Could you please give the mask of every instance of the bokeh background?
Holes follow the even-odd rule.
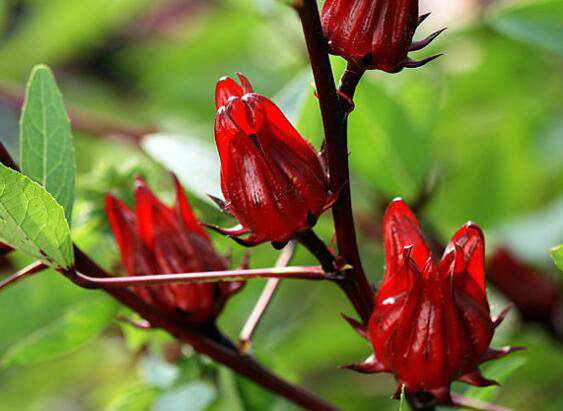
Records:
[[[0,2],[0,139],[17,159],[19,105],[27,77],[35,64],[46,63],[53,69],[74,123],[78,173],[78,191],[73,222],[73,238],[106,268],[120,272],[116,249],[103,214],[103,194],[110,190],[130,202],[133,175],[144,175],[161,198],[172,201],[172,186],[167,169],[178,173],[200,217],[207,222],[232,223],[211,205],[204,194],[218,192],[218,160],[213,141],[214,89],[217,78],[240,71],[249,77],[257,91],[274,99],[307,139],[318,145],[322,138],[318,106],[313,90],[300,24],[294,12],[279,0],[4,0]],[[469,218],[485,228],[489,251],[502,244],[558,282],[562,278],[549,258],[549,249],[563,240],[563,1],[422,0],[421,9],[433,13],[417,33],[417,38],[447,25],[449,29],[417,57],[440,51],[444,56],[425,67],[396,74],[369,73],[361,83],[350,123],[350,155],[355,212],[359,227],[361,251],[371,280],[377,285],[384,263],[380,239],[382,207],[389,198],[400,196],[413,201],[427,181],[435,181],[435,190],[421,217],[444,241]],[[0,411],[97,410],[219,411],[290,410],[296,408],[193,353],[188,347],[177,347],[164,333],[140,331],[114,320],[98,331],[68,331],[70,341],[80,342],[71,353],[44,361],[49,352],[0,370]],[[256,357],[285,377],[302,384],[346,410],[396,410],[399,405],[388,398],[394,390],[394,380],[388,375],[361,375],[337,369],[338,365],[361,361],[371,352],[369,347],[339,316],[353,311],[336,286],[286,280],[258,332],[253,346]],[[470,391],[466,394],[520,410],[562,410],[563,344],[536,326],[522,323],[514,310],[495,336],[495,345],[525,345],[529,349],[483,367],[486,376],[499,379],[503,386]],[[95,310],[103,295],[78,289],[53,272],[45,272],[0,293],[0,356],[25,337],[62,324],[69,313]],[[261,290],[264,281],[253,281],[230,302],[219,323],[235,339]],[[267,244],[252,250],[252,267],[264,267],[275,261],[275,253]],[[30,260],[15,252],[1,260],[3,274],[10,274]],[[218,248],[233,251],[233,264],[237,264],[245,250],[215,236]],[[316,229],[328,242],[332,234],[329,216],[323,217]],[[490,298],[493,312],[497,312],[508,302],[491,287]],[[302,249],[298,251],[295,263],[314,263]],[[334,57],[335,71],[343,71],[343,61]],[[467,387],[454,385],[459,393]]]

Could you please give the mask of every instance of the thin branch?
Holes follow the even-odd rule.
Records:
[[[349,176],[346,117],[349,108],[343,107],[338,96],[328,54],[328,45],[323,35],[318,8],[316,0],[295,0],[294,5],[301,20],[319,99],[325,135],[325,139],[330,177],[330,184],[332,192],[341,192],[339,199],[333,207],[333,215],[339,252],[345,261],[354,268],[349,271],[346,279],[338,282],[355,307],[364,322],[367,323],[371,314],[374,295],[363,270],[358,248],[352,212]],[[357,73],[356,77],[346,82],[346,94],[350,99],[362,73]]]
[[[76,131],[95,136],[103,137],[112,135],[120,137],[136,144],[139,144],[144,135],[158,131],[154,126],[143,126],[137,127],[99,118],[91,117],[82,112],[72,108],[67,108],[68,114],[71,121],[72,127]],[[0,101],[7,103],[19,111],[24,103],[24,93],[6,88],[0,88]],[[2,161],[6,166],[10,167],[12,166]]]
[[[179,340],[192,346],[194,350],[211,358],[217,362],[229,368],[259,385],[278,394],[308,410],[321,411],[338,411],[338,409],[332,406],[319,397],[296,385],[287,382],[259,364],[251,357],[247,355],[242,355],[235,349],[209,336],[183,325],[181,320],[176,316],[163,312],[153,305],[148,304],[129,290],[124,288],[108,288],[103,290],[111,295],[123,304],[139,314],[143,318],[154,327],[163,329]],[[110,276],[76,246],[74,246],[76,267],[80,272],[87,272],[94,277],[106,278]],[[76,281],[71,275],[70,280]]]
[[[274,278],[285,279],[324,280],[329,279],[321,267],[317,266],[312,266],[308,267],[291,267],[235,270],[217,271],[190,273],[162,274],[139,276],[100,278],[91,277],[78,271],[67,275],[76,276],[76,278],[84,288],[114,288],[134,286],[144,286],[168,284],[183,284],[228,281],[242,281],[252,279]]]
[[[43,263],[39,261],[33,263],[20,270],[11,276],[0,282],[0,290],[19,281],[45,269],[49,267]]]
[[[281,280],[277,278],[273,278],[268,280],[266,285],[259,298],[254,308],[242,329],[239,338],[239,350],[242,354],[248,352],[251,346],[252,339],[255,332],[262,319],[264,314],[269,306],[273,297],[277,290]],[[276,268],[286,267],[290,262],[294,254],[296,246],[295,242],[292,241],[283,249],[275,265]]]

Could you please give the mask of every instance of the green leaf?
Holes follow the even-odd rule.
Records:
[[[526,358],[521,356],[513,355],[498,361],[494,361],[491,365],[486,368],[483,373],[487,378],[492,379],[502,384],[504,384],[506,380],[526,362]],[[493,401],[495,397],[498,393],[499,387],[493,386],[488,387],[471,387],[466,390],[464,394],[467,397],[488,402]]]
[[[545,48],[551,51],[563,55],[563,1],[558,0],[529,4],[508,8],[492,19],[491,23],[497,30],[512,38]]]
[[[11,347],[4,355],[1,362],[2,366],[6,367],[15,365],[32,364],[52,359],[71,352],[83,345],[101,333],[113,319],[119,307],[118,303],[111,298],[104,295],[97,295],[72,307],[60,318],[24,338]]]
[[[147,411],[151,409],[151,406],[154,401],[161,392],[160,389],[153,387],[141,387],[129,391],[117,397],[107,406],[106,411]]]
[[[551,250],[551,256],[554,262],[561,271],[563,271],[563,244],[553,247]]]
[[[63,207],[67,221],[71,226],[72,209],[75,192],[75,177],[76,171],[75,156],[70,121],[66,112],[61,94],[57,87],[54,77],[49,68],[43,65],[38,65],[32,71],[27,87],[25,101],[22,111],[20,130],[20,140],[21,172],[46,188]]]
[[[211,384],[203,382],[194,382],[179,387],[165,393],[156,400],[153,407],[154,411],[204,411],[213,401],[217,395],[215,388]]]
[[[401,393],[400,398],[399,411],[405,411],[406,409],[405,390],[405,386],[404,383],[401,387]]]
[[[65,218],[63,209],[45,189],[25,176],[0,164],[0,240],[25,253],[53,267],[66,269],[73,265],[74,260],[69,226]]]
[[[241,376],[235,374],[234,379],[234,385],[237,391],[244,410],[262,410],[271,409],[273,404],[277,403],[277,398],[269,391]]]

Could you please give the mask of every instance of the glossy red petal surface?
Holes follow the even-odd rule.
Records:
[[[180,182],[177,177],[173,174],[173,179],[175,187],[176,193],[176,202],[175,206],[177,211],[177,217],[180,218],[188,231],[199,234],[204,238],[209,240],[209,237],[204,229],[202,225],[199,221],[195,216],[186,196],[182,186]]]
[[[244,98],[252,112],[258,143],[267,162],[278,167],[283,174],[290,180],[293,186],[302,198],[308,210],[317,217],[324,208],[328,195],[328,180],[324,171],[319,157],[314,147],[301,136],[288,120],[277,106],[265,97],[254,95],[249,95]]]
[[[269,163],[263,153],[261,144],[246,134],[230,114],[230,110],[224,109],[218,112],[215,124],[215,131],[216,141],[221,161],[221,171],[222,187],[225,197],[230,203],[232,211],[242,225],[251,229],[258,237],[273,241],[288,241],[298,228],[305,225],[307,209],[295,188],[288,177],[280,171],[276,164]]]
[[[395,72],[401,69],[411,46],[413,35],[418,23],[418,0],[326,0],[323,7],[321,16],[324,34],[328,41],[331,53],[339,55],[361,67],[372,69],[379,69],[389,72]]]
[[[460,228],[451,239],[445,251],[445,255],[455,246],[459,247],[463,252],[465,263],[465,271],[485,293],[485,269],[484,250],[485,246],[483,233],[477,225],[469,223]]]
[[[383,284],[388,281],[405,282],[405,279],[395,275],[399,270],[403,263],[403,251],[405,247],[412,246],[410,257],[414,262],[419,271],[422,272],[426,263],[431,256],[431,252],[424,239],[417,219],[414,214],[402,199],[396,199],[391,202],[386,211],[384,218],[384,236],[386,263]]]
[[[217,82],[215,93],[216,107],[217,111],[220,107],[227,105],[230,98],[234,96],[237,97],[242,97],[245,93],[242,87],[238,84],[230,77],[223,77]]]
[[[149,249],[153,249],[156,240],[157,232],[171,232],[175,230],[176,223],[174,214],[172,210],[159,201],[149,189],[144,180],[137,178],[135,184],[135,210],[137,226],[137,230],[143,242]]]
[[[248,79],[248,78],[241,73],[236,73],[239,80],[241,84],[241,86],[245,94],[252,93],[254,92],[253,88]]]
[[[106,197],[106,211],[109,223],[121,254],[122,261],[127,271],[130,275],[134,275],[135,271],[135,257],[136,249],[135,245],[137,241],[135,229],[135,215],[127,206],[124,202],[108,194]]]

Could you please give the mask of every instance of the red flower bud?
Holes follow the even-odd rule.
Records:
[[[375,354],[364,363],[349,367],[364,372],[389,372],[395,375],[399,383],[399,390],[404,383],[406,394],[431,393],[440,403],[451,404],[450,385],[456,379],[479,387],[496,383],[481,376],[478,367],[481,362],[502,356],[512,351],[508,346],[498,351],[489,347],[495,328],[502,319],[492,320],[486,295],[484,272],[484,236],[478,226],[469,223],[460,228],[452,238],[440,262],[436,264],[424,239],[417,218],[402,200],[396,199],[389,205],[384,218],[384,237],[386,257],[386,265],[383,282],[377,294],[373,313],[365,331],[373,346]]]
[[[110,225],[116,239],[126,271],[131,276],[137,276],[226,270],[227,266],[223,258],[216,253],[207,234],[193,213],[178,180],[174,177],[177,194],[175,207],[167,207],[156,198],[142,179],[136,179],[135,210],[130,210],[124,202],[108,194],[106,198],[106,209]],[[143,286],[135,287],[136,293],[147,302],[158,306],[163,309],[184,315],[187,323],[198,324],[213,320],[220,312],[227,298],[241,287],[242,283],[219,283],[179,284]]]
[[[418,16],[418,0],[326,0],[322,10],[322,22],[324,34],[329,43],[329,49],[332,54],[339,55],[361,68],[368,69],[377,69],[392,73],[400,71],[405,67],[419,67],[438,57],[438,55],[419,60],[411,60],[407,55],[409,51],[419,50],[426,46],[444,30],[437,31],[421,41],[413,42],[413,36],[417,27],[428,15]]]
[[[318,155],[312,145],[303,139],[275,104],[265,97],[254,93],[247,79],[239,74],[242,87],[230,78],[221,78],[216,89],[217,114],[215,124],[215,136],[221,163],[221,178],[222,190],[226,200],[225,209],[237,218],[242,227],[230,230],[214,228],[224,234],[234,236],[251,233],[247,239],[235,238],[238,242],[250,246],[266,241],[282,244],[297,236],[300,232],[313,226],[318,216],[331,205],[335,196],[330,196],[328,180]]]

